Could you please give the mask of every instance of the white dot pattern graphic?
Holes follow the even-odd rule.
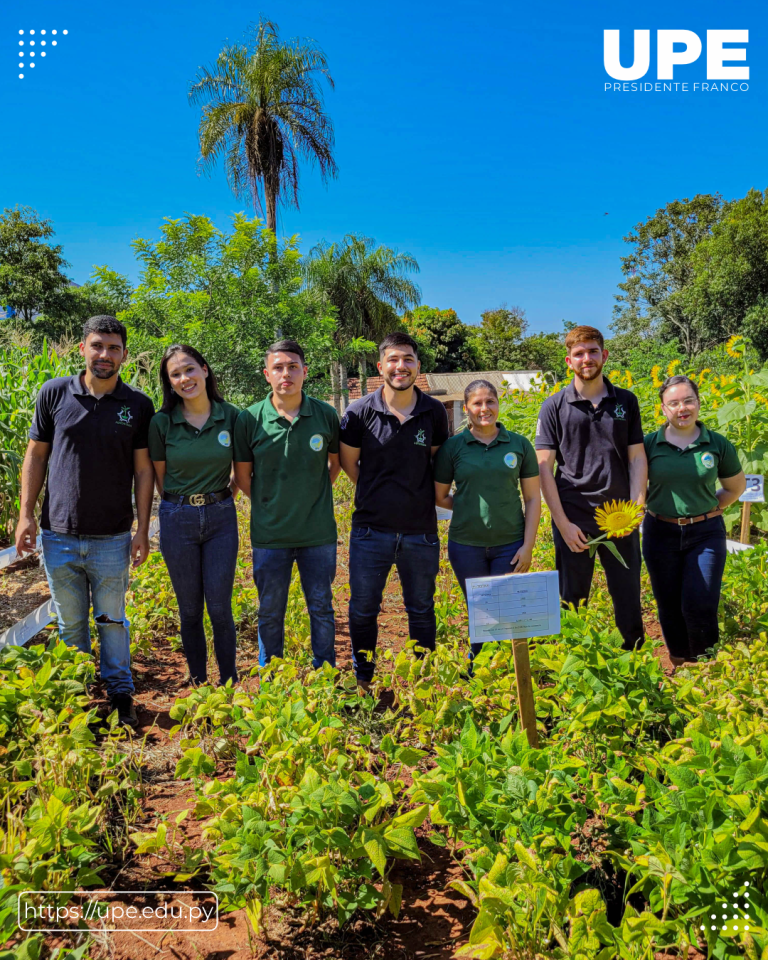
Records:
[[[750,906],[749,901],[749,891],[745,888],[749,887],[749,882],[745,882],[743,893],[735,892],[732,894],[734,901],[730,908],[737,911],[740,909],[738,901],[739,896],[745,901],[743,905],[743,915],[741,919],[737,913],[732,914],[732,920],[737,921],[740,919],[745,922],[741,929],[747,933],[750,929],[749,924],[751,921],[748,911]],[[732,931],[736,932],[740,929],[739,924],[737,923],[732,925]],[[722,903],[722,910],[728,910],[730,906],[726,902]],[[728,927],[727,922],[721,926],[722,931],[728,931]],[[716,924],[710,924],[710,930],[715,931],[718,929]],[[723,922],[728,920],[728,915],[725,913],[721,914]],[[707,927],[704,923],[700,923],[700,930],[706,931]],[[717,915],[713,913],[709,916],[711,920],[716,920]]]
[[[46,57],[47,51],[24,50],[25,44],[25,40],[21,38],[18,42],[20,49],[18,55],[18,69],[22,71],[25,66],[24,59],[29,58],[29,62],[25,65],[30,68],[34,68],[36,65],[32,59],[38,54],[42,57]],[[55,36],[60,32],[56,29],[49,30],[43,29],[39,30],[31,29],[27,31],[23,29],[18,29],[18,36],[23,37],[27,33],[31,38],[37,33],[44,37],[49,32]],[[30,47],[34,47],[37,43],[33,38],[28,41]],[[45,40],[39,40],[39,45],[45,48],[47,41]],[[25,73],[21,72],[17,75],[19,79],[24,79]],[[57,46],[57,40],[51,40],[51,46]],[[60,31],[64,35],[68,35],[69,31],[67,29]]]

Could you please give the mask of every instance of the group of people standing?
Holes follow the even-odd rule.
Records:
[[[726,550],[722,512],[746,487],[734,446],[699,421],[698,385],[684,376],[669,377],[659,392],[667,423],[644,438],[636,396],[602,376],[607,352],[601,333],[590,326],[570,330],[565,345],[573,379],[567,387],[543,402],[534,443],[499,423],[499,399],[495,385],[479,378],[465,389],[466,428],[451,437],[444,406],[415,386],[420,367],[417,343],[405,333],[391,333],[378,347],[383,386],[349,405],[340,422],[334,408],[303,391],[307,368],[301,345],[282,339],[266,350],[264,373],[271,392],[243,411],[223,399],[206,358],[190,345],[169,346],[161,361],[162,407],[156,414],[148,397],[120,380],[119,369],[127,356],[125,327],[111,316],[87,320],[80,349],[86,363],[83,373],[46,382],[39,395],[22,472],[21,515],[15,537],[19,555],[37,548],[36,502],[48,475],[41,515],[42,556],[63,640],[90,653],[89,608],[93,609],[101,650],[101,674],[120,723],[136,726],[125,597],[130,568],[147,560],[153,489],[159,492],[160,547],[178,600],[182,643],[193,684],[208,681],[204,612],[209,611],[220,683],[237,682],[236,633],[231,604],[238,552],[238,530],[234,496],[239,488],[249,499],[253,574],[259,597],[259,665],[283,655],[285,616],[294,561],[297,565],[310,619],[313,666],[336,665],[332,585],[336,575],[337,532],[331,487],[342,469],[356,486],[349,550],[349,628],[357,683],[367,692],[374,674],[378,620],[385,583],[394,564],[399,576],[411,639],[433,651],[436,637],[434,598],[440,551],[435,505],[453,510],[448,535],[448,557],[465,597],[468,578],[528,571],[539,525],[542,493],[551,513],[561,596],[565,605],[587,603],[595,564],[588,538],[598,535],[594,511],[610,500],[632,500],[644,507],[643,550],[672,663],[696,660],[718,641],[717,610]],[[597,546],[626,650],[643,643],[638,531],[615,541],[624,562]]]

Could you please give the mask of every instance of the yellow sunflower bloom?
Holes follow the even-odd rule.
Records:
[[[725,348],[728,355],[734,358],[738,358],[743,354],[744,350],[743,337],[740,335],[733,335],[726,343]]]
[[[711,373],[711,368],[705,368],[699,373],[698,382],[700,386],[703,383],[705,378],[708,373]]]
[[[614,501],[607,503],[595,510],[595,518],[598,528],[604,532],[610,538],[624,537],[632,533],[642,523],[642,508],[636,503],[632,501]]]
[[[630,370],[626,370],[625,375],[625,381],[628,387],[632,387],[634,381]]]
[[[654,387],[657,388],[661,387],[663,382],[659,377],[659,375],[661,368],[658,364],[652,368],[651,374]]]
[[[681,361],[678,359],[674,359],[676,360],[671,361],[667,368],[667,376],[670,377],[674,375],[676,368],[680,365]]]

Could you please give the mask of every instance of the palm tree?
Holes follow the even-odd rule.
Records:
[[[337,326],[335,336],[340,358],[357,358],[360,372],[361,390],[365,387],[365,357],[371,342],[376,343],[393,330],[403,328],[398,314],[419,303],[422,296],[419,288],[406,274],[419,272],[418,263],[411,254],[397,252],[383,245],[377,246],[372,238],[349,234],[339,243],[320,242],[312,249],[304,263],[305,286],[318,293],[337,309]],[[347,397],[346,370],[343,363],[338,360],[331,364],[331,380],[335,404],[340,410],[342,397]]]
[[[299,157],[318,165],[324,182],[338,173],[332,154],[334,136],[332,122],[324,112],[320,78],[324,76],[332,89],[333,85],[324,53],[313,41],[303,42],[297,39],[284,43],[278,38],[278,26],[262,17],[252,31],[249,42],[224,47],[212,68],[200,68],[190,88],[189,99],[194,104],[203,103],[199,131],[201,168],[208,170],[224,159],[228,180],[236,196],[249,198],[259,216],[266,214],[267,227],[276,233],[278,202],[284,202],[298,208]]]

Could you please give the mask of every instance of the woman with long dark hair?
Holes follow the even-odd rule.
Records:
[[[192,346],[175,344],[166,349],[159,368],[164,400],[160,410],[152,419],[149,430],[149,452],[155,468],[157,490],[162,498],[159,512],[161,549],[179,605],[182,643],[193,684],[207,683],[207,649],[204,628],[204,607],[208,610],[221,683],[236,682],[236,633],[232,610],[232,596],[238,548],[238,528],[233,496],[232,470],[234,425],[240,410],[222,398],[213,372],[203,356]]]
[[[658,610],[659,620],[672,664],[676,667],[686,662],[694,662],[718,642],[718,610],[722,577],[726,560],[726,533],[722,512],[745,491],[746,481],[736,450],[726,438],[705,426],[698,418],[700,407],[698,385],[686,376],[676,375],[665,380],[659,391],[665,423],[644,439],[648,465],[648,485],[647,511],[643,524],[642,549]]]

